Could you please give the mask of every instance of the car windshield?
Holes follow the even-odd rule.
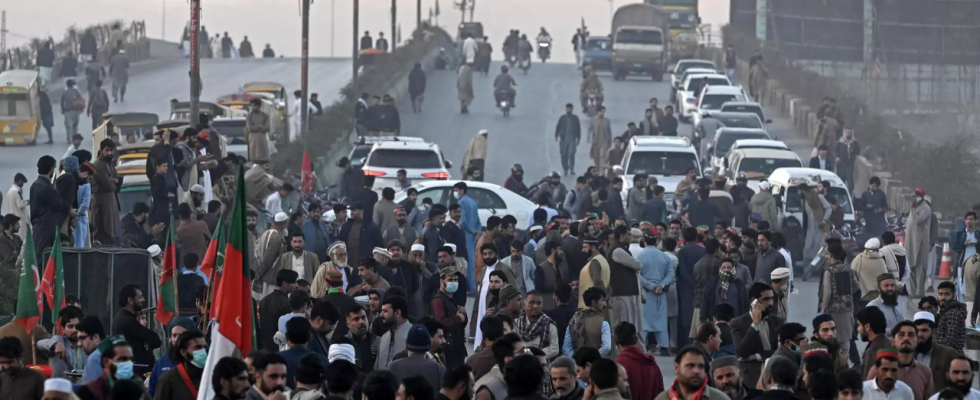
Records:
[[[27,93],[0,93],[0,118],[8,119],[19,118],[30,118],[32,114],[31,104]]]
[[[675,75],[682,76],[689,69],[693,68],[697,68],[714,69],[713,63],[705,61],[692,61],[690,62],[686,62],[680,63],[677,67],[675,71]]]
[[[735,132],[729,131],[716,135],[716,141],[714,151],[716,157],[723,157],[728,152],[730,148],[736,140],[747,139],[770,139],[768,135],[764,132]]]
[[[699,106],[702,110],[711,110],[718,109],[725,103],[731,101],[743,100],[742,95],[728,94],[707,94],[702,96]]]
[[[635,152],[631,154],[627,168],[626,173],[632,175],[642,173],[650,175],[660,175],[671,176],[684,175],[689,168],[697,168],[698,164],[696,155],[692,153],[653,151],[644,151],[642,152]]]
[[[215,128],[228,139],[229,145],[235,145],[246,144],[246,140],[245,129],[246,125],[244,119],[240,120],[227,120],[223,121],[219,120],[211,122],[211,126]]]
[[[361,159],[367,156],[373,146],[371,145],[360,145],[355,148],[352,152],[350,158],[352,164],[356,165],[360,165]]]
[[[701,78],[692,78],[689,83],[687,87],[687,91],[695,91],[701,86],[703,82],[707,81],[708,86],[730,86],[731,84],[729,80],[725,78],[719,77],[703,77]]]
[[[585,46],[585,50],[605,50],[609,49],[610,45],[610,39],[605,39],[589,38]]]
[[[727,104],[722,106],[721,111],[728,112],[733,112],[752,113],[758,115],[761,121],[765,119],[763,111],[761,107],[757,105],[749,104]]]
[[[676,29],[691,29],[696,27],[696,19],[694,14],[689,11],[672,11],[669,16],[669,27],[671,30]]]
[[[426,150],[378,149],[371,153],[367,163],[368,167],[385,168],[424,169],[441,169],[443,166],[440,161],[440,157],[435,151]]]
[[[745,172],[749,180],[761,180],[767,178],[775,169],[782,168],[799,168],[803,167],[802,163],[796,159],[766,158],[745,158],[739,163],[738,172]]]
[[[655,30],[633,29],[622,29],[616,33],[616,42],[623,44],[659,45],[663,45],[663,40],[662,33]]]
[[[734,115],[724,115],[712,114],[712,118],[716,119],[726,127],[737,128],[744,128],[763,129],[763,126],[758,117],[752,114]]]
[[[121,189],[118,195],[119,205],[120,209],[131,210],[137,202],[142,202],[150,206],[151,201],[150,188],[147,186],[132,186],[130,187],[126,187]]]
[[[849,196],[845,188],[837,187],[830,187],[828,194],[825,198],[834,205],[833,202],[837,204],[845,214],[849,214],[853,213],[851,201]],[[786,189],[785,212],[794,213],[802,212],[802,206],[797,187],[790,187]]]

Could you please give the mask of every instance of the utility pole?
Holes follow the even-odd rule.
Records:
[[[309,22],[310,4],[312,0],[303,0],[302,11],[302,36],[301,59],[301,114],[300,135],[305,141],[308,130],[308,119],[309,115],[308,102],[308,56],[309,34]]]
[[[6,38],[8,30],[6,24],[6,10],[0,12],[0,53],[6,53]]]
[[[461,16],[461,23],[466,22],[466,18],[467,0],[461,0],[460,4]]]
[[[470,18],[470,22],[473,22],[474,18],[474,13],[476,0],[471,0],[471,3],[469,8]]]
[[[331,0],[331,53],[331,57],[335,57],[335,25],[336,27],[335,20],[335,0]]]
[[[190,121],[192,126],[197,126],[199,119],[199,104],[201,91],[200,70],[200,56],[199,49],[200,43],[199,39],[200,29],[200,4],[201,0],[190,0],[191,11],[190,20],[190,114]]]
[[[360,0],[353,0],[353,27],[352,40],[353,44],[352,49],[352,87],[355,100],[360,96],[358,71],[359,67],[359,62],[358,58],[359,54],[359,39],[358,35],[359,31],[359,4]]]
[[[161,35],[161,39],[164,40],[166,39],[166,11],[167,9],[166,4],[166,0],[162,0],[163,5],[162,8],[162,18]]]
[[[396,13],[397,9],[396,0],[391,0],[391,28],[390,49],[390,53],[395,51],[397,41],[396,32],[397,15]]]
[[[416,29],[420,29],[421,28],[422,16],[422,0],[417,0],[417,4],[416,23]]]

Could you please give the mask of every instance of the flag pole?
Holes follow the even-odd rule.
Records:
[[[32,365],[36,365],[37,364],[36,357],[36,342],[35,333],[32,329],[31,334],[31,339],[32,361]]]

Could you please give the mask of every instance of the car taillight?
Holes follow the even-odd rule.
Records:
[[[425,178],[444,180],[448,179],[449,175],[445,172],[440,172],[436,173],[424,173],[421,175]]]
[[[694,99],[694,104],[695,106],[699,105],[699,99]]]
[[[386,174],[386,173],[382,171],[368,170],[363,170],[364,175],[367,176],[374,176],[378,177],[387,175]]]

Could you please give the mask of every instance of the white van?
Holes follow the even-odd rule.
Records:
[[[779,211],[779,224],[781,228],[783,219],[789,216],[793,216],[802,223],[803,219],[803,207],[797,186],[801,183],[805,183],[814,188],[819,185],[821,181],[828,181],[831,186],[826,197],[829,203],[832,198],[843,212],[845,224],[853,226],[855,219],[852,197],[844,183],[835,173],[825,170],[806,168],[778,168],[770,174],[768,181],[771,185],[771,192],[776,200]]]

